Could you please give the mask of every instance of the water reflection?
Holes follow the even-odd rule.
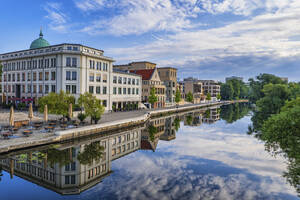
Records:
[[[245,134],[236,133],[236,127],[242,126],[243,131],[247,129],[249,119],[241,120],[233,126],[227,125],[221,121],[217,122],[221,118],[230,123],[242,118],[247,114],[243,106],[236,106],[228,111],[215,107],[208,110],[197,110],[177,115],[166,116],[152,119],[144,126],[132,129],[74,141],[67,143],[38,148],[2,156],[0,166],[13,177],[17,176],[48,189],[64,195],[79,194],[81,199],[99,199],[103,198],[110,199],[161,199],[165,198],[186,199],[214,198],[219,199],[245,198],[252,199],[256,197],[268,199],[294,199],[293,193],[287,185],[282,187],[281,176],[284,166],[281,161],[268,157],[264,153],[263,145],[253,138]],[[252,152],[257,153],[254,158]],[[271,193],[265,193],[264,189]],[[89,189],[86,193],[82,192]]]

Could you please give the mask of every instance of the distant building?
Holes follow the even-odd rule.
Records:
[[[145,61],[141,61],[139,62],[132,62],[128,64],[122,65],[114,65],[113,67],[114,69],[125,70],[132,70],[149,69],[154,69],[156,68],[156,64],[151,62]]]
[[[231,76],[232,77],[228,77],[224,80],[226,80],[226,82],[232,80],[236,80],[243,81],[243,77]]]
[[[165,96],[166,87],[161,80],[159,75],[158,72],[157,68],[153,68],[155,69],[148,69],[134,70],[130,70],[131,73],[134,73],[141,76],[142,78],[142,102],[145,103],[149,103],[149,98],[151,90],[153,87],[155,89],[155,93],[158,98],[158,101],[153,105],[155,109],[156,108],[165,107],[166,95]]]
[[[281,80],[287,82],[288,82],[288,77],[280,77]]]
[[[169,67],[165,67],[163,68],[157,68],[161,81],[163,81],[163,82],[166,87],[166,104],[168,104],[171,106],[175,104],[175,97],[177,85],[177,69],[175,68]]]
[[[212,80],[200,80],[201,83],[202,81],[204,93],[206,96],[209,92],[210,93],[213,101],[218,99],[216,99],[216,98],[219,93],[220,95],[220,90],[221,86],[216,81]]]

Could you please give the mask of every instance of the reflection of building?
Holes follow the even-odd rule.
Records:
[[[202,112],[194,112],[190,113],[186,115],[185,114],[184,121],[184,125],[187,126],[200,126],[202,123]]]
[[[177,83],[177,70],[176,68],[166,67],[164,68],[158,68],[158,71],[161,81],[164,81],[163,82],[166,87],[166,103],[171,106],[175,104],[175,98]]]
[[[104,105],[106,110],[112,110],[113,101],[115,104],[126,102],[126,104],[136,104],[141,101],[141,77],[130,73],[121,73],[113,72],[112,65],[114,59],[104,56],[104,51],[78,44],[66,44],[50,45],[43,37],[42,31],[39,37],[31,43],[30,49],[0,54],[0,62],[3,66],[2,83],[2,87],[4,96],[3,98],[6,103],[25,102],[32,102],[36,104],[38,99],[53,91],[57,93],[62,90],[71,94],[78,98],[80,94],[87,92],[94,94],[97,98],[102,100],[102,104]],[[113,77],[117,77],[118,82],[113,84]]]
[[[165,120],[165,129],[164,133],[160,136],[160,140],[171,141],[169,140],[174,140],[176,138],[176,134],[175,125],[174,123],[175,117],[167,117]]]
[[[121,157],[137,150],[141,148],[141,128],[136,129],[102,137],[89,142],[84,142],[76,144],[62,144],[62,146],[54,150],[58,152],[57,158],[62,154],[66,154],[66,157],[68,164],[56,162],[54,164],[50,164],[50,151],[45,156],[41,157],[38,152],[31,152],[27,154],[23,154],[9,158],[1,160],[0,163],[4,168],[7,171],[20,177],[42,186],[61,194],[78,194],[102,181],[105,177],[111,173],[111,161],[115,160]],[[77,156],[85,151],[85,148],[96,141],[103,147],[101,159],[98,160],[94,159],[90,164],[81,164],[79,161]]]
[[[214,109],[209,109],[202,115],[204,115],[203,120],[204,124],[205,123],[211,124],[214,123],[220,119],[220,113],[219,109],[221,108],[212,108]]]

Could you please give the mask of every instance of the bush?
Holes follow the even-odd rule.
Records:
[[[79,113],[77,117],[80,121],[81,122],[83,122],[86,118],[87,116],[83,113]]]

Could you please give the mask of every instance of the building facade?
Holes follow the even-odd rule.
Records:
[[[154,69],[156,68],[156,64],[151,62],[145,61],[142,61],[138,62],[132,62],[128,64],[122,65],[113,65],[114,69],[123,70],[133,70],[150,69]]]
[[[66,44],[50,45],[43,37],[42,31],[40,37],[31,43],[30,49],[8,53],[0,54],[0,62],[3,66],[2,83],[2,91],[3,101],[6,103],[33,102],[36,106],[37,100],[51,92],[57,92],[64,91],[73,95],[77,98],[82,94],[89,91],[102,101],[106,111],[112,110],[113,103],[118,104],[124,102],[136,105],[141,101],[141,77],[134,74],[127,73],[113,72],[112,64],[114,61],[112,58],[104,56],[104,51],[78,44]],[[122,88],[120,93],[114,94],[114,88],[113,77],[135,80],[133,81],[122,81],[121,85],[118,82],[118,88]]]
[[[163,81],[163,83],[166,87],[166,104],[170,105],[171,106],[175,104],[175,97],[177,86],[177,68],[165,67],[163,68],[157,68],[161,81]]]
[[[206,96],[209,92],[210,93],[213,101],[216,101],[219,94],[220,94],[220,90],[221,88],[220,84],[213,80],[200,80],[201,83],[202,81],[204,93]]]
[[[131,73],[134,73],[141,76],[142,78],[142,102],[145,103],[149,103],[149,97],[151,93],[151,89],[154,88],[155,90],[155,95],[157,96],[157,100],[158,100],[153,106],[154,108],[158,108],[165,107],[165,102],[166,96],[165,94],[166,88],[162,81],[161,80],[156,67],[153,69],[134,70],[130,70]]]

